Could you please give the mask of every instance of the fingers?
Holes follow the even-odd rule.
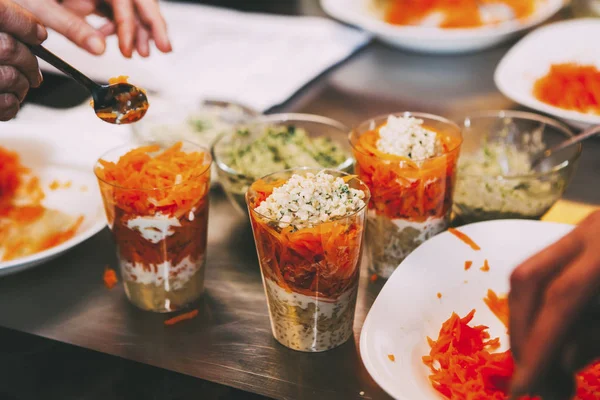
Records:
[[[150,54],[150,33],[143,26],[139,25],[137,29],[136,42],[136,49],[140,56],[144,57],[148,57]]]
[[[99,55],[105,52],[105,42],[104,37],[85,21],[84,18],[71,11],[66,7],[56,2],[41,2],[32,2],[31,11],[36,15],[40,16],[41,21],[47,26],[61,34],[80,47],[95,55]]]
[[[23,101],[29,89],[30,84],[26,77],[14,67],[3,65],[0,68],[0,93],[11,93],[16,96],[19,103]]]
[[[12,66],[25,76],[31,86],[36,87],[40,85],[42,80],[41,73],[40,75],[37,59],[24,44],[14,38],[10,34],[0,32],[0,65],[5,66]]]
[[[510,337],[511,349],[518,365],[521,355],[521,350],[528,335],[529,329],[533,324],[534,318],[542,300],[546,285],[573,259],[582,251],[583,245],[578,232],[578,228],[560,240],[532,257],[515,269],[511,276],[511,289],[509,295],[510,323]]]
[[[159,5],[156,0],[135,0],[135,3],[139,18],[144,25],[150,28],[156,47],[163,52],[169,52],[173,50],[167,33],[166,23],[160,12]]]
[[[117,33],[119,40],[119,47],[123,55],[128,58],[132,56],[134,45],[134,40],[136,32],[136,18],[133,5],[132,0],[113,0],[113,10],[114,18],[117,28]]]
[[[575,323],[581,316],[587,305],[595,299],[600,281],[600,256],[595,249],[588,249],[579,256],[564,270],[560,276],[550,283],[545,293],[542,306],[535,319],[521,350],[521,358],[517,364],[517,368],[512,388],[514,394],[526,394],[532,391],[542,379],[546,378],[550,366],[561,362],[561,352]]]
[[[32,14],[23,8],[8,0],[0,0],[0,32],[4,32],[30,45],[37,45],[44,41],[47,37],[47,31]]]
[[[105,37],[111,36],[112,35],[116,33],[116,26],[114,22],[110,21],[102,25],[99,29],[98,27],[98,32],[104,36]]]
[[[13,118],[18,113],[20,105],[19,101],[15,95],[11,93],[0,93],[0,121],[7,121]]]

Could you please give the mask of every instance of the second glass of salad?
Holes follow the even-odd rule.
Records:
[[[462,141],[461,128],[447,119],[429,114],[405,112],[373,118],[363,123],[350,133],[350,140],[356,160],[356,172],[359,178],[366,183],[371,192],[368,216],[368,243],[371,271],[383,278],[389,278],[401,261],[423,242],[449,226],[456,175],[456,166]]]
[[[253,183],[246,196],[269,309],[273,335],[278,342],[291,349],[307,352],[321,352],[341,345],[352,336],[367,206],[370,196],[368,187],[354,176],[339,171],[302,168],[284,171],[267,176]]]

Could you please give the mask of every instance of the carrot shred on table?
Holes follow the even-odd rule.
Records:
[[[536,98],[545,103],[568,110],[573,110],[585,113],[591,113],[600,114],[600,71],[595,65],[582,65],[575,63],[552,64],[547,75],[539,79],[535,82],[533,91]]]
[[[372,274],[370,277],[370,281],[371,283],[375,283],[378,279],[378,275],[376,274]]]
[[[57,180],[53,180],[50,184],[49,186],[50,190],[67,189],[71,187],[72,186],[72,182],[69,180],[70,181],[61,182]]]
[[[471,261],[465,261],[464,269],[465,271],[469,270],[472,266],[473,262]]]
[[[184,313],[171,318],[164,321],[164,324],[168,326],[173,325],[180,322],[185,320],[189,320],[194,318],[198,315],[199,311],[196,309],[189,312]]]
[[[118,282],[118,279],[115,270],[111,268],[107,265],[105,268],[103,276],[103,280],[104,284],[108,289],[112,289]]]
[[[500,342],[498,338],[491,339],[487,326],[470,326],[476,310],[472,311],[462,319],[455,313],[443,324],[437,340],[426,338],[431,349],[429,355],[423,357],[423,363],[430,368],[430,382],[435,389],[447,399],[500,400],[508,400],[508,391],[515,368],[511,351],[497,352]],[[600,392],[600,361],[596,361],[576,375],[576,396],[571,400],[597,400]],[[508,329],[509,312],[507,296],[499,296],[490,289],[484,301],[490,309]],[[541,399],[525,396],[521,400]]]
[[[474,250],[478,251],[482,249],[469,237],[469,236],[458,230],[454,228],[449,228],[448,231],[462,241],[469,246]]]
[[[437,294],[437,298],[440,299],[442,298],[442,293],[438,292]]]
[[[487,259],[484,260],[484,265],[479,269],[484,272],[488,272],[490,269],[489,263]]]
[[[392,354],[388,354],[388,359],[393,362],[395,362],[395,356]]]

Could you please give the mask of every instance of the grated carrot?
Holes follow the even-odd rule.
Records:
[[[118,282],[118,279],[116,273],[114,269],[112,269],[107,265],[105,268],[103,276],[103,280],[104,284],[108,289],[112,289]]]
[[[375,283],[378,279],[378,278],[377,274],[372,274],[370,277],[370,281],[371,283]]]
[[[462,241],[469,246],[474,250],[478,251],[482,249],[469,237],[469,236],[458,230],[454,228],[449,228],[448,231]]]
[[[71,181],[61,182],[57,180],[53,180],[50,184],[49,187],[51,190],[66,189],[70,188],[72,186],[72,182]]]
[[[480,269],[480,270],[484,272],[488,272],[490,269],[490,267],[487,259],[485,259],[484,264]]]
[[[438,292],[437,294],[437,298],[440,299],[442,298],[442,293]]]
[[[181,314],[166,320],[164,322],[165,325],[170,326],[185,320],[189,320],[194,318],[198,315],[199,311],[196,309],[189,312]]]
[[[388,359],[393,362],[395,362],[395,356],[392,354],[388,354]]]
[[[487,326],[470,326],[475,309],[462,319],[455,313],[443,324],[437,340],[427,338],[431,349],[429,355],[423,357],[423,363],[431,369],[429,378],[433,388],[448,399],[497,400],[507,400],[509,385],[515,368],[511,350],[495,353],[500,344],[498,338],[491,339]],[[573,400],[597,400],[600,392],[600,361],[596,361],[576,375],[576,394]],[[508,329],[509,310],[507,296],[500,297],[490,289],[484,300],[491,310]],[[520,400],[539,399],[526,396]]]
[[[415,0],[391,0],[387,2],[387,7],[385,17],[386,22],[398,25],[418,25],[424,19],[433,13],[442,15],[443,19],[439,26],[443,28],[470,28],[479,27],[490,23],[482,19],[481,10],[482,3],[503,4],[511,8],[516,19],[521,19],[530,16],[535,10],[535,2],[531,0]],[[491,23],[498,23],[502,21],[495,21]]]
[[[134,149],[124,155],[116,162],[101,160],[95,170],[99,179],[105,183],[100,185],[105,199],[110,199],[120,208],[127,212],[142,215],[153,215],[159,212],[171,215],[178,211],[191,209],[199,200],[204,201],[209,188],[207,183],[210,177],[209,168],[210,164],[204,152],[186,152],[182,150],[182,143],[180,142],[161,152],[158,145],[146,146]]]
[[[533,91],[534,95],[538,100],[556,107],[587,113],[591,113],[600,114],[600,70],[592,65],[581,65],[574,63],[552,64],[547,75],[539,79],[535,82]]]
[[[473,263],[472,261],[465,261],[465,263],[464,267],[465,271],[469,270],[471,267]]]

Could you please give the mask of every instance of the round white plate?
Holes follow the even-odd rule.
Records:
[[[535,98],[532,91],[535,81],[546,74],[552,64],[570,62],[575,62],[594,65],[600,69],[600,19],[577,19],[568,21],[550,24],[531,33],[524,38],[508,52],[498,66],[495,73],[495,81],[498,88],[504,95],[516,102],[528,107],[557,117],[572,125],[582,129],[593,125],[600,124],[600,115],[588,114],[566,110],[543,103]]]
[[[28,130],[11,129],[11,134],[5,131],[0,134],[0,142],[2,146],[12,151],[16,151],[21,157],[21,162],[31,169],[32,173],[40,179],[41,186],[46,196],[43,202],[44,206],[62,211],[73,216],[84,215],[84,220],[75,236],[69,240],[57,246],[29,256],[9,261],[0,262],[0,276],[14,273],[46,262],[58,256],[99,232],[106,226],[105,215],[96,179],[91,168],[75,164],[69,164],[69,156],[78,150],[69,148],[67,143],[59,144],[53,149],[50,132],[45,140],[34,134],[30,134]],[[71,187],[50,190],[49,186],[55,180],[60,183],[71,182]],[[9,124],[4,129],[8,130],[14,126]],[[57,161],[62,158],[63,162]]]
[[[341,21],[361,28],[373,34],[381,40],[394,46],[420,52],[445,54],[469,52],[488,48],[507,40],[520,32],[531,28],[545,21],[561,9],[563,5],[563,0],[543,0],[544,4],[540,5],[534,15],[522,21],[511,21],[499,25],[465,29],[445,29],[432,27],[399,26],[386,23],[372,8],[373,0],[321,0],[321,5],[325,12],[332,17]]]
[[[420,400],[441,398],[428,382],[429,371],[420,358],[430,353],[426,337],[437,338],[442,324],[455,312],[462,316],[476,308],[474,323],[489,326],[492,337],[500,337],[503,350],[507,348],[508,340],[505,329],[501,323],[489,310],[482,300],[490,288],[500,294],[508,293],[510,273],[518,264],[529,256],[557,240],[574,228],[569,225],[523,220],[502,220],[477,223],[459,228],[481,246],[482,251],[474,251],[452,234],[445,232],[427,241],[410,255],[398,268],[390,278],[375,301],[365,321],[360,338],[360,351],[366,369],[377,383],[394,398],[401,400]],[[489,259],[490,271],[485,273],[479,269],[483,264],[485,259]],[[464,271],[464,264],[468,260],[474,261],[470,271]],[[395,355],[395,362],[390,361],[388,354]],[[437,292],[442,294],[441,300],[437,296]]]

